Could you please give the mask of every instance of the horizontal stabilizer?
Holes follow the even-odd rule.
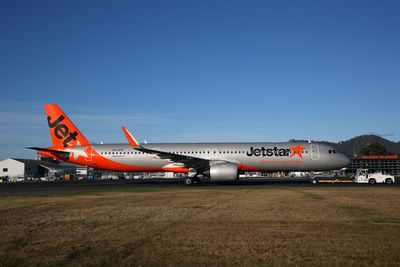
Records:
[[[65,159],[69,158],[70,154],[70,152],[56,150],[52,149],[36,147],[28,147],[28,149],[30,149],[38,151],[48,152],[52,154],[61,158],[65,158]]]

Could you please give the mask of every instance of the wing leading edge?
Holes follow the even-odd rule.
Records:
[[[159,158],[164,159],[168,159],[176,163],[181,163],[185,165],[185,166],[189,168],[193,168],[197,169],[207,167],[210,165],[210,160],[205,159],[201,158],[188,156],[169,152],[151,149],[141,146],[126,128],[127,127],[121,127],[129,143],[133,149],[143,152],[157,155]]]

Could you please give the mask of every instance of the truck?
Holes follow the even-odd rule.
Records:
[[[382,173],[381,171],[378,171],[374,173],[369,173],[368,169],[357,169],[356,174],[353,180],[354,183],[368,183],[372,185],[373,184],[379,183],[394,184],[395,180],[394,176]]]

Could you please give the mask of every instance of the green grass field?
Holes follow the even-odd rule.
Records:
[[[164,188],[156,186],[141,189],[133,187],[113,192],[90,192],[83,194],[60,196],[0,196],[0,266],[69,265],[177,266],[234,265],[312,265],[329,266],[358,265],[395,266],[400,264],[400,191],[397,187],[376,186],[351,187],[335,186],[318,187],[290,186],[229,186],[188,188],[180,186]]]

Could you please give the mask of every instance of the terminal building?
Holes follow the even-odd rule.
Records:
[[[400,176],[400,155],[388,155],[386,156],[364,156],[352,158],[347,170],[350,173],[355,173],[357,169],[367,169],[371,172],[381,171],[384,173],[390,174],[396,176]]]

